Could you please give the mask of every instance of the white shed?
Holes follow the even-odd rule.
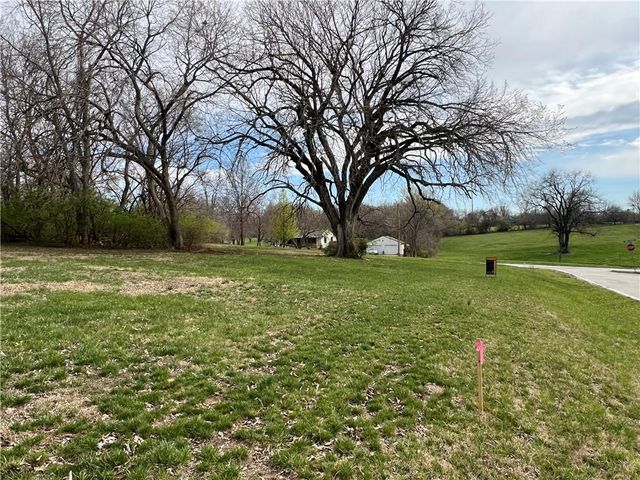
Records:
[[[374,255],[397,255],[404,256],[405,243],[389,236],[382,236],[367,243],[367,253]]]

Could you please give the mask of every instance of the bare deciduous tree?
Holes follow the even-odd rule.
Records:
[[[241,143],[234,149],[234,154],[230,160],[221,164],[225,179],[225,199],[231,221],[229,226],[234,234],[234,242],[236,238],[241,246],[245,244],[247,222],[252,216],[259,221],[260,217],[254,209],[262,197],[269,191],[260,169],[256,168],[249,159]],[[260,230],[261,224],[257,224]]]
[[[199,168],[207,154],[206,148],[198,143],[194,132],[201,122],[198,109],[219,92],[226,82],[218,73],[218,61],[229,54],[233,22],[229,6],[218,2],[205,3],[194,0],[176,0],[167,2],[127,2],[112,10],[109,25],[120,32],[119,39],[108,46],[110,81],[101,85],[102,90],[110,92],[107,104],[101,107],[103,123],[101,131],[102,139],[112,145],[110,154],[135,162],[143,167],[147,175],[147,191],[150,200],[166,223],[173,248],[183,248],[183,242],[179,221],[179,196],[186,180]],[[92,38],[97,43],[102,42],[105,36],[97,35]]]
[[[402,239],[406,242],[405,255],[410,256],[432,256],[437,252],[443,232],[454,222],[453,212],[440,203],[412,196],[411,192],[399,206],[399,216],[402,229]]]
[[[636,219],[640,220],[640,190],[636,190],[630,195],[628,199],[628,203]]]
[[[324,212],[316,208],[312,208],[306,202],[302,202],[295,206],[296,215],[298,230],[298,234],[302,242],[297,244],[298,248],[308,244],[308,238],[314,233],[324,231],[328,226],[328,222]]]
[[[530,186],[525,195],[525,201],[528,209],[543,210],[548,216],[550,225],[558,240],[559,246],[559,253],[564,254],[569,253],[569,242],[571,233],[576,232],[586,233],[585,227],[589,225],[589,220],[595,211],[600,200],[594,189],[593,180],[590,174],[579,171],[565,171],[552,170]]]
[[[561,116],[529,102],[523,94],[496,88],[481,76],[492,49],[483,35],[487,17],[480,6],[467,10],[432,0],[355,0],[333,1],[257,0],[248,4],[243,62],[237,70],[242,76],[233,84],[242,131],[229,134],[228,141],[243,137],[269,152],[268,170],[280,176],[281,184],[323,209],[338,239],[337,256],[355,256],[352,239],[355,219],[369,189],[388,171],[412,184],[426,198],[437,188],[454,188],[467,193],[482,192],[514,177],[523,161],[533,156],[537,148],[552,147],[562,122]]]

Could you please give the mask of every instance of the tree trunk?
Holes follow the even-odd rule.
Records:
[[[125,158],[125,164],[123,174],[123,179],[124,183],[122,192],[119,204],[121,209],[125,210],[127,205],[130,192],[130,177],[129,173],[130,165],[130,160]]]
[[[559,234],[559,250],[561,254],[568,254],[569,252],[569,240],[570,232],[563,232]]]
[[[175,201],[173,197],[168,194],[166,199],[168,212],[167,225],[170,242],[172,248],[180,250],[184,248],[183,238],[179,222],[179,213]]]
[[[261,222],[259,218],[258,217],[257,226],[257,245],[258,247],[261,246],[262,238],[262,231]]]
[[[240,237],[239,244],[242,246],[246,245],[245,244],[244,229],[244,215],[242,211],[242,209],[239,216],[239,231]]]
[[[347,217],[343,217],[338,224],[334,227],[337,243],[337,248],[336,257],[345,258],[359,258],[353,241],[354,227],[354,222],[352,218]]]

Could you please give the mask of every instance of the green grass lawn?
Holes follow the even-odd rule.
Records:
[[[219,250],[209,253],[74,251],[3,246],[2,259],[2,398],[0,475],[4,478],[66,478],[71,471],[74,479],[243,478],[411,479],[524,478],[640,478],[640,303],[552,272],[504,269],[497,278],[485,278],[481,267],[449,252],[437,259],[379,258],[351,261],[317,256]],[[476,412],[475,338],[486,340],[485,415]]]
[[[438,258],[449,260],[471,260],[484,261],[485,256],[497,256],[499,261],[526,262],[535,263],[558,264],[557,240],[550,230],[534,230],[530,231],[522,231],[448,237],[443,238]],[[562,264],[622,266],[630,267],[640,265],[640,243],[631,255],[625,249],[625,240],[634,239],[640,242],[640,225],[627,224],[611,226],[597,226],[592,229],[597,234],[593,236],[573,233],[570,240],[570,254],[562,256]]]

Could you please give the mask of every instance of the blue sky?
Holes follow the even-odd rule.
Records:
[[[640,188],[640,2],[546,1],[488,1],[484,7],[491,16],[487,33],[497,44],[492,65],[486,74],[499,86],[506,82],[508,86],[526,92],[531,100],[543,102],[553,108],[561,104],[567,120],[568,133],[567,140],[573,146],[565,151],[544,151],[532,166],[532,175],[538,175],[552,168],[585,170],[593,173],[597,188],[605,200],[624,206],[630,194]],[[377,185],[371,193],[369,201],[378,202],[396,198],[404,192],[397,184]],[[514,195],[507,192],[498,192],[491,199],[473,198],[474,209],[503,203],[515,206]],[[442,199],[455,210],[471,210],[471,201],[452,195]]]

